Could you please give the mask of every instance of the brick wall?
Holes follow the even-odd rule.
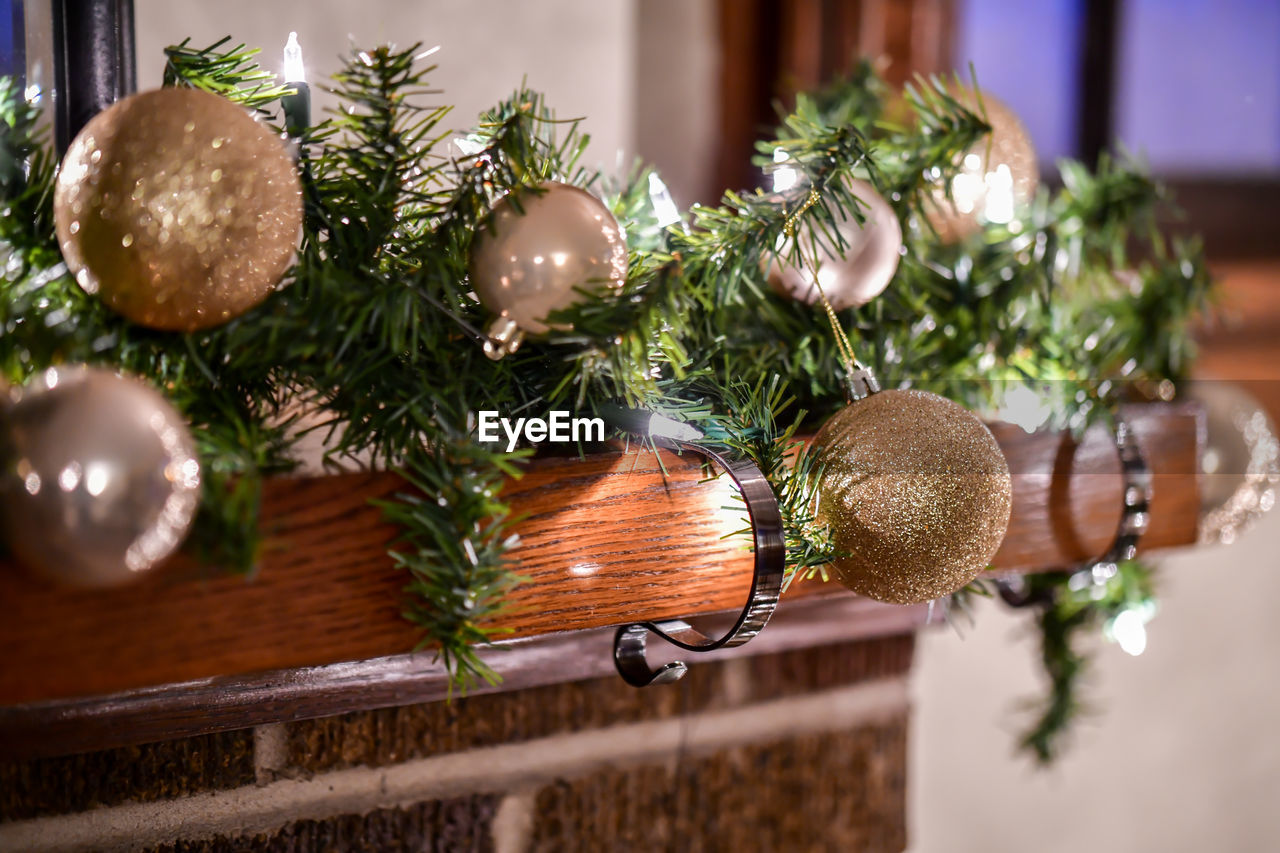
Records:
[[[128,848],[173,851],[448,850],[507,851],[632,850],[770,850],[897,851],[905,848],[906,685],[914,641],[907,636],[702,664],[678,684],[635,691],[615,677],[369,712],[31,762],[0,765],[0,850]]]

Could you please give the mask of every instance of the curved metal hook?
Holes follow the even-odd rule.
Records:
[[[1118,563],[1134,559],[1140,539],[1149,527],[1149,507],[1152,483],[1150,470],[1127,422],[1117,417],[1114,433],[1115,444],[1121,463],[1124,480],[1123,511],[1116,535],[1110,548],[1101,556],[1086,563],[1074,572],[1070,582],[1074,588],[1082,588],[1088,584],[1104,584],[1118,572]],[[1020,590],[1006,581],[1000,581],[997,586],[1003,602],[1014,607],[1024,607],[1043,602],[1030,594],[1024,589]]]
[[[748,601],[733,627],[722,638],[710,639],[685,621],[673,620],[627,624],[619,628],[615,636],[614,659],[618,672],[626,682],[636,687],[675,682],[687,674],[688,667],[682,660],[669,663],[651,670],[646,658],[646,641],[650,632],[685,650],[703,652],[744,644],[762,631],[776,607],[780,596],[785,566],[785,544],[782,521],[775,495],[765,476],[755,464],[745,460],[732,460],[703,446],[687,441],[654,437],[655,443],[696,453],[719,464],[739,487],[750,518],[754,540],[754,573]]]

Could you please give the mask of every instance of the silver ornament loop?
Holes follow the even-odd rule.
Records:
[[[719,638],[710,638],[683,620],[669,620],[622,625],[615,634],[614,651],[615,665],[621,677],[635,688],[678,681],[688,672],[688,665],[682,661],[673,661],[652,670],[646,659],[647,636],[652,633],[687,651],[704,652],[743,645],[761,632],[768,623],[780,598],[785,568],[785,543],[783,525],[775,494],[767,479],[757,466],[748,460],[732,459],[693,441],[655,436],[645,430],[630,428],[640,418],[647,420],[648,415],[619,409],[611,419],[622,428],[647,435],[656,444],[672,449],[692,452],[720,465],[738,487],[748,512],[754,540],[754,570],[748,600],[731,629]]]

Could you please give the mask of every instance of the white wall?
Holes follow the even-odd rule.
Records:
[[[190,36],[194,46],[205,46],[226,35],[262,50],[260,64],[279,74],[281,50],[291,30],[299,32],[316,111],[334,103],[315,86],[339,67],[339,59],[353,44],[363,48],[385,42],[442,47],[430,60],[440,66],[428,82],[441,91],[434,102],[456,107],[446,124],[461,131],[473,125],[477,114],[506,96],[526,79],[562,117],[586,117],[582,126],[592,137],[585,164],[615,172],[627,168],[638,154],[659,168],[681,206],[695,198],[720,195],[711,185],[714,159],[718,62],[714,0],[364,0],[295,0],[291,2],[167,0],[136,0],[139,89],[158,87],[163,75],[163,48]]]
[[[440,66],[428,82],[443,91],[433,101],[457,107],[446,125],[461,130],[472,126],[478,113],[505,98],[526,78],[530,86],[547,94],[548,104],[561,117],[590,116],[586,126],[593,138],[586,162],[614,169],[620,151],[634,152],[632,139],[635,0],[538,0],[534,3],[511,0],[309,0],[266,2],[262,0],[220,0],[216,2],[136,0],[139,89],[158,86],[163,75],[163,48],[190,35],[194,46],[205,46],[226,35],[263,50],[262,65],[279,73],[282,49],[290,30],[298,31],[317,110],[326,103],[315,84],[339,68],[339,59],[353,44],[362,48],[390,42],[406,46],[417,42],[442,48],[431,60]]]
[[[635,83],[636,95],[636,151],[659,170],[682,209],[695,200],[718,198],[724,188],[713,186],[719,116],[718,110],[720,58],[717,31],[717,4],[712,0],[643,0],[637,14]]]
[[[1047,771],[1036,771],[1027,759],[1012,754],[1016,733],[1027,720],[1019,711],[1019,700],[1041,694],[1034,636],[1028,618],[990,604],[980,609],[976,626],[961,637],[947,628],[925,634],[918,649],[910,769],[912,850],[918,853],[1048,853],[1158,851],[1165,853],[1274,850],[1280,825],[1280,696],[1280,621],[1275,617],[1280,586],[1280,513],[1273,512],[1232,546],[1182,550],[1159,559],[1160,613],[1148,627],[1148,651],[1132,658],[1113,645],[1094,642],[1100,650],[1086,696],[1097,713],[1082,722],[1062,761]]]

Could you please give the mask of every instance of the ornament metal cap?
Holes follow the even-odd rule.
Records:
[[[849,402],[854,402],[864,399],[881,390],[878,380],[871,369],[855,361],[851,370],[847,372],[845,377],[846,387],[846,396]]]
[[[485,355],[492,360],[496,361],[516,352],[519,348],[524,338],[524,333],[515,320],[507,316],[500,316],[495,319],[486,332],[483,347]]]

